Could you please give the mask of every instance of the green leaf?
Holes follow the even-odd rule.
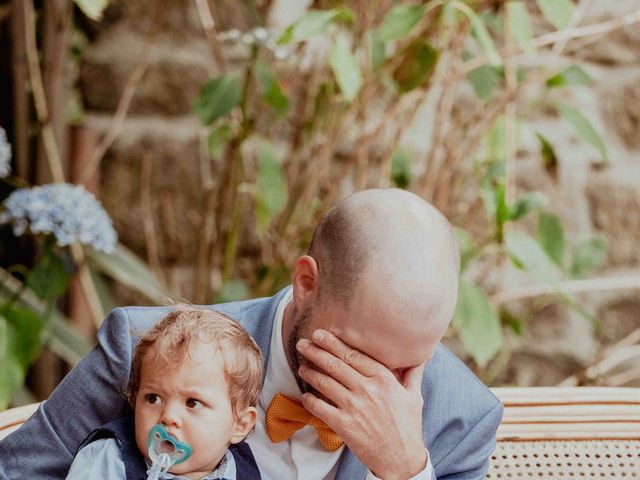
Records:
[[[526,7],[522,1],[511,1],[507,3],[508,28],[512,36],[525,53],[531,55],[535,53],[536,49],[533,43],[533,35],[529,15]]]
[[[162,301],[167,295],[165,289],[157,278],[145,263],[132,252],[121,244],[117,244],[115,251],[111,254],[106,254],[102,252],[92,251],[88,252],[88,257],[92,265],[98,270],[110,277],[135,290],[154,302]]]
[[[546,85],[550,88],[565,87],[570,86],[591,84],[593,80],[579,65],[573,65],[569,67],[550,78],[546,81]]]
[[[502,77],[499,69],[490,65],[484,65],[471,70],[466,77],[473,87],[475,94],[480,98],[484,100],[489,100],[493,95],[500,83]]]
[[[0,364],[2,364],[2,368],[0,368],[0,411],[6,409],[15,391],[19,389],[23,382],[25,377],[25,373],[18,361],[12,357],[3,358],[0,355]]]
[[[285,116],[289,109],[290,105],[289,99],[283,92],[277,79],[266,64],[261,61],[257,61],[255,65],[257,78],[263,100],[270,106],[271,106],[279,117]]]
[[[392,158],[391,173],[391,178],[396,187],[405,189],[411,184],[412,178],[412,163],[411,158],[406,150],[402,149],[398,149],[394,154]]]
[[[546,253],[561,269],[564,263],[565,241],[564,230],[560,221],[555,215],[544,212],[540,212],[538,222],[538,240],[543,249]]]
[[[325,32],[333,19],[340,13],[338,9],[333,9],[329,10],[310,10],[307,12],[295,22],[289,26],[278,40],[277,43],[282,45],[307,39],[321,34]]]
[[[558,160],[555,151],[553,147],[546,137],[536,131],[536,135],[540,143],[540,152],[544,167],[551,174],[555,176],[557,170]]]
[[[500,182],[495,184],[493,189],[495,209],[496,207],[495,218],[498,230],[498,239],[502,238],[502,229],[505,223],[511,219],[511,210],[507,203],[506,196],[506,188],[504,182]]]
[[[480,367],[484,367],[491,358],[502,349],[503,341],[503,336],[498,314],[483,291],[472,281],[460,280],[458,299],[453,320],[453,325],[466,349]]]
[[[571,276],[577,278],[583,278],[587,274],[602,265],[606,259],[607,255],[607,247],[605,239],[601,237],[594,237],[577,244],[574,250],[572,264],[570,271]]]
[[[491,218],[495,218],[499,207],[501,211],[500,215],[506,221],[509,217],[509,211],[506,207],[504,185],[506,166],[505,161],[494,161],[489,163],[481,183],[483,200],[487,214]]]
[[[260,145],[257,185],[256,204],[256,213],[259,227],[264,233],[275,216],[280,213],[286,205],[288,196],[285,173],[281,164],[278,160],[271,144],[267,141],[263,140]]]
[[[108,0],[74,0],[74,2],[86,16],[93,20],[97,21],[101,20],[104,9],[108,6]]]
[[[219,160],[222,156],[224,152],[224,149],[227,143],[234,135],[234,130],[232,125],[228,123],[222,123],[213,129],[208,136],[208,150],[212,159]]]
[[[504,178],[506,174],[506,165],[505,161],[506,155],[506,123],[505,118],[502,114],[496,121],[486,137],[486,152],[487,158],[494,163],[492,176],[497,177]]]
[[[111,280],[106,278],[102,273],[93,268],[89,268],[89,272],[102,308],[103,312],[109,312],[118,306],[118,305],[113,296],[111,284]]]
[[[373,71],[378,71],[383,64],[385,60],[386,56],[386,44],[380,40],[379,36],[377,31],[371,31],[370,34],[371,61]]]
[[[32,310],[41,316],[50,315],[51,329],[48,345],[51,350],[70,364],[74,365],[90,352],[92,343],[72,327],[70,320],[58,312],[55,308],[52,310],[38,298],[32,290],[24,287],[20,281],[4,270],[0,268],[3,287],[0,291],[0,301],[6,301],[20,293],[16,304]],[[0,351],[2,342],[2,336],[0,336]]]
[[[225,282],[215,296],[214,301],[215,304],[230,302],[244,300],[250,297],[251,293],[246,283],[242,280],[234,280]]]
[[[598,151],[603,162],[608,163],[608,157],[606,147],[599,133],[594,128],[588,119],[581,114],[578,110],[567,104],[556,101],[555,105],[558,110],[565,120],[571,124],[575,130],[578,137],[595,147]]]
[[[501,322],[509,326],[514,333],[519,336],[522,336],[524,332],[524,326],[522,320],[516,317],[510,312],[506,310],[502,310],[500,313]]]
[[[501,64],[501,60],[498,54],[492,39],[487,29],[479,17],[473,16],[471,20],[473,27],[473,31],[481,46],[493,66]]]
[[[492,11],[492,9],[485,8],[479,12],[479,15],[485,25],[491,30],[497,33],[502,34],[504,31],[504,22],[503,17],[500,12]]]
[[[35,361],[39,354],[42,343],[42,335],[44,327],[43,318],[31,309],[14,305],[9,308],[3,309],[2,316],[6,319],[9,336],[9,345],[8,351],[10,355],[18,361],[25,371]]]
[[[425,12],[425,5],[396,5],[389,11],[381,23],[378,29],[378,34],[380,41],[385,42],[401,39],[409,35],[412,30],[420,21],[423,17]]]
[[[227,74],[209,81],[203,86],[198,97],[193,104],[193,109],[204,125],[209,125],[217,119],[230,113],[233,109],[241,104],[243,95],[241,81],[238,75],[234,74]]]
[[[527,272],[537,279],[553,284],[557,283],[560,278],[560,272],[553,262],[545,252],[537,241],[525,233],[518,231],[510,231],[506,233],[506,244],[507,250],[512,259]]]
[[[512,207],[511,212],[510,219],[515,221],[520,219],[532,212],[540,209],[547,205],[548,201],[547,197],[543,194],[539,192],[528,192],[517,199]]]
[[[544,16],[556,29],[560,30],[567,27],[573,15],[575,8],[575,6],[571,0],[536,0],[538,5]]]
[[[363,80],[361,71],[359,65],[346,44],[343,39],[337,39],[333,44],[330,56],[330,64],[341,91],[345,99],[349,102],[353,101],[357,95],[362,85]]]
[[[401,92],[406,92],[421,86],[434,73],[439,56],[439,52],[425,41],[419,39],[411,43],[404,52],[402,60],[393,74],[394,79],[398,85]]]
[[[492,65],[496,66],[501,64],[502,62],[495,47],[493,40],[481,18],[470,8],[468,6],[458,2],[455,2],[451,4],[467,15],[471,23],[473,32],[481,47],[489,59]]]
[[[460,254],[460,266],[461,272],[465,271],[471,261],[476,255],[478,251],[478,247],[471,234],[462,228],[456,227],[455,232],[458,243]]]
[[[27,284],[42,300],[52,300],[63,294],[68,288],[70,281],[71,273],[60,258],[49,248],[43,254],[42,258],[36,265],[27,278]]]

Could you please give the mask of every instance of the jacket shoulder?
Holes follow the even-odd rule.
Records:
[[[501,402],[481,380],[459,359],[443,345],[439,345],[435,355],[425,370],[422,388],[425,401],[423,416],[425,436],[434,466],[454,450],[459,450],[462,444],[467,440],[478,437],[481,444],[475,445],[476,451],[484,450],[484,447],[495,443],[495,431],[501,420],[503,410]],[[476,435],[481,429],[483,435]]]

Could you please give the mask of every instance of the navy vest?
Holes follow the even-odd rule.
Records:
[[[132,416],[128,415],[98,428],[90,433],[88,437],[83,441],[78,450],[97,440],[107,438],[115,438],[120,449],[126,472],[126,480],[147,480],[147,467],[143,456],[140,452],[135,441],[134,421]],[[259,470],[249,446],[244,441],[237,444],[231,444],[229,450],[232,454],[236,464],[237,480],[261,480]]]

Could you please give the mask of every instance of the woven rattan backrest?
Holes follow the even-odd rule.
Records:
[[[498,388],[493,390],[505,405],[505,414],[498,432],[498,443],[492,458],[487,478],[492,479],[640,479],[640,389],[622,388]]]
[[[555,479],[559,480],[596,479],[640,479],[640,441],[626,440],[599,440],[555,441],[537,441],[499,442],[491,460],[491,466],[487,479]]]

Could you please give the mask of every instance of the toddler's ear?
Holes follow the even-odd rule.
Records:
[[[257,411],[255,407],[248,407],[237,412],[237,417],[235,421],[235,427],[230,442],[234,444],[241,442],[248,434],[255,425],[257,418]]]

